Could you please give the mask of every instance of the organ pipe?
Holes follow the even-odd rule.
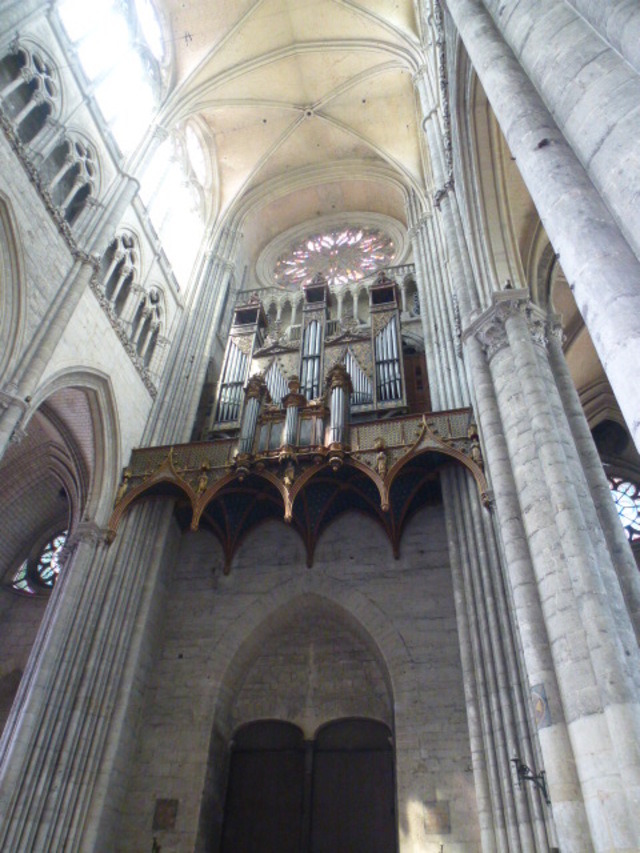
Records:
[[[265,384],[263,379],[259,376],[252,376],[247,385],[246,394],[247,400],[240,434],[239,447],[239,453],[251,453],[253,449],[257,425],[258,418],[265,391]]]
[[[378,334],[375,339],[375,352],[377,387],[378,399],[383,402],[394,400],[400,400],[402,396],[402,383],[400,367],[400,353],[396,322],[392,319]]]
[[[330,392],[330,414],[329,445],[336,444],[343,445],[348,444],[349,396],[353,390],[352,384],[348,373],[344,365],[338,364],[332,368],[327,377],[327,386]]]

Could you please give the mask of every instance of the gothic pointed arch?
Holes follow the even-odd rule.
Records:
[[[3,342],[0,353],[0,387],[2,387],[11,365],[15,363],[22,349],[22,337],[24,332],[26,297],[26,283],[23,270],[22,250],[18,226],[9,200],[0,192],[0,338]]]

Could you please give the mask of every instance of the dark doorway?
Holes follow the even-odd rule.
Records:
[[[300,730],[289,723],[267,721],[250,724],[239,730],[232,745],[221,853],[396,853],[395,793],[391,733],[386,725],[373,720],[349,719],[331,723],[321,728],[314,742],[304,742]]]
[[[299,853],[301,826],[305,751],[302,733],[296,726],[282,722],[268,721],[248,725],[237,732],[232,748],[223,831],[222,853]]]

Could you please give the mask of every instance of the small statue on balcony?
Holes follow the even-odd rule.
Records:
[[[132,473],[129,468],[125,468],[123,475],[123,480],[118,490],[115,501],[116,506],[123,499],[128,489],[129,483]]]
[[[380,437],[375,440],[374,446],[377,452],[376,459],[375,468],[380,477],[384,480],[386,476],[388,468],[388,457],[384,439]]]
[[[206,490],[208,486],[208,472],[211,466],[206,462],[201,465],[201,474],[198,482],[197,491],[198,496],[202,495]]]
[[[483,462],[478,433],[476,424],[472,422],[468,427],[467,436],[470,441],[470,456],[473,462],[482,468],[483,466]]]
[[[286,487],[289,488],[293,485],[295,478],[295,467],[293,461],[289,460],[284,470],[283,482]]]

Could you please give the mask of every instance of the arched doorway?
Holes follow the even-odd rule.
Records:
[[[236,734],[232,742],[221,850],[225,853],[333,853],[340,851],[359,853],[394,853],[396,848],[395,792],[391,732],[386,724],[370,719],[344,719],[325,724],[311,741],[305,741],[301,730],[295,725],[280,721],[259,721],[245,725]]]

